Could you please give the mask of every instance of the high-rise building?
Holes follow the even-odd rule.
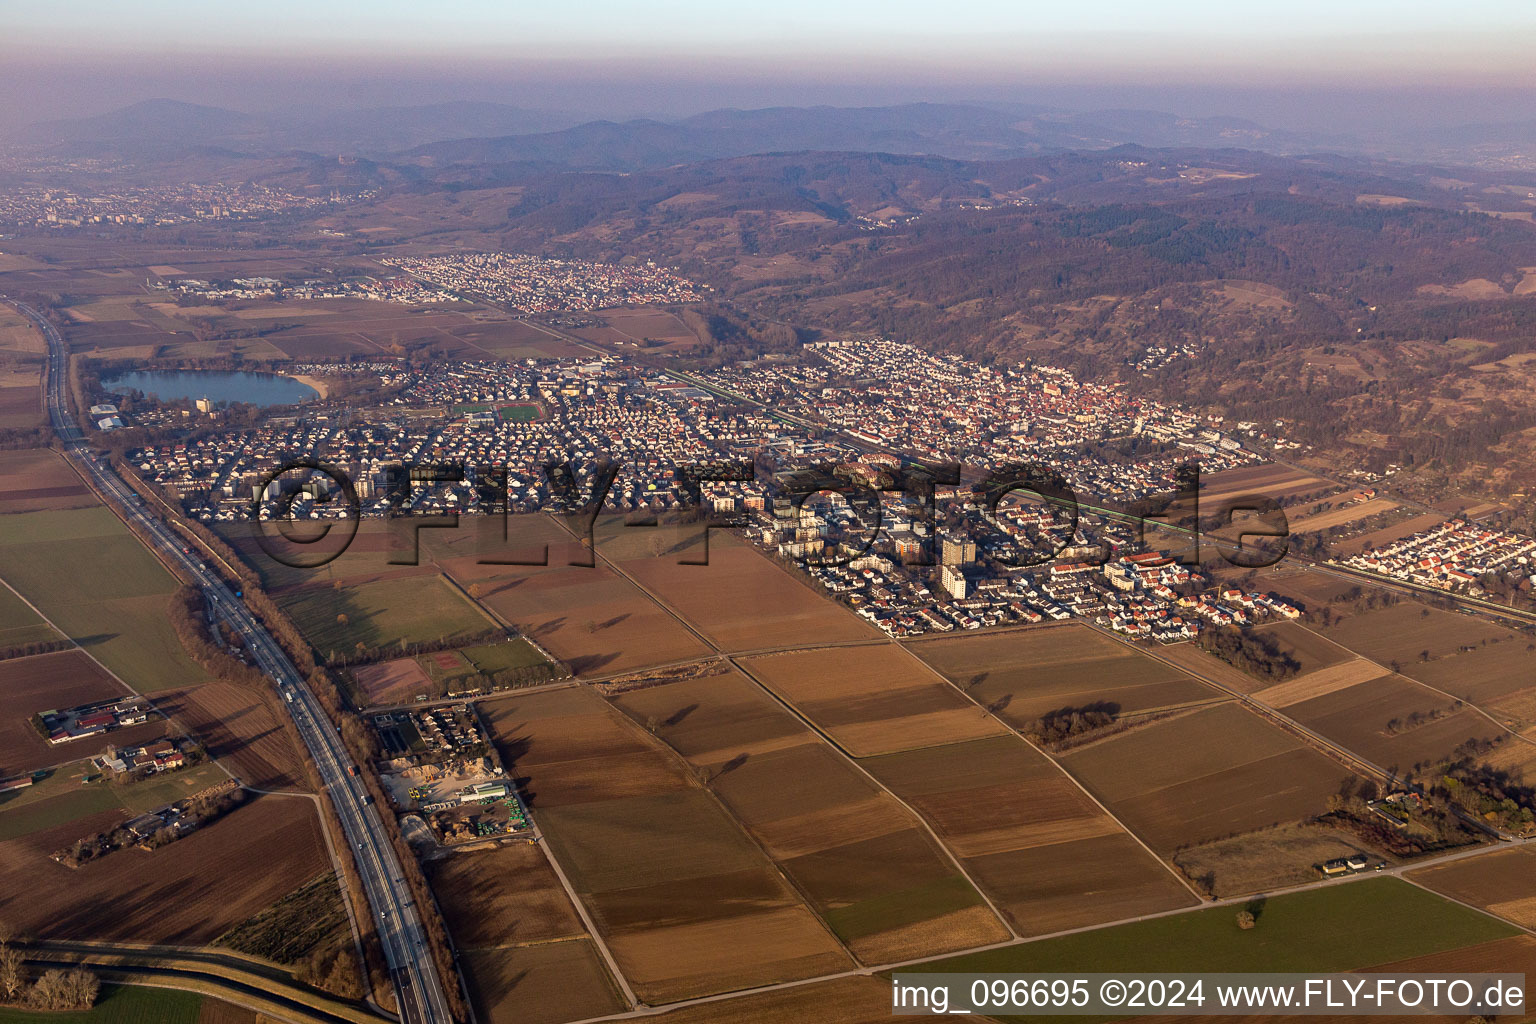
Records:
[[[974,562],[976,557],[976,546],[973,540],[967,539],[944,538],[942,545],[942,564],[948,566],[958,566]]]

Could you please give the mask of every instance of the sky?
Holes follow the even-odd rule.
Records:
[[[275,0],[233,5],[177,0],[63,0],[49,5],[0,0],[7,30],[0,42],[0,125],[98,113],[138,100],[162,96],[259,112],[302,103],[324,109],[460,98],[496,100],[596,116],[677,116],[722,106],[975,99],[1058,102],[1069,107],[1187,104],[1178,113],[1266,116],[1269,123],[1323,128],[1330,114],[1324,94],[1350,93],[1365,106],[1335,105],[1340,116],[1369,116],[1370,101],[1407,108],[1419,94],[1436,93],[1450,116],[1517,116],[1535,85],[1536,5],[1525,0],[1440,2],[1365,0],[1067,2],[862,0],[787,0],[747,6],[695,0],[586,0],[580,3],[531,3],[526,0]]]

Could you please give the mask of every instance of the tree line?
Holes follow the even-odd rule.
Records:
[[[1270,684],[1278,683],[1297,675],[1302,665],[1291,653],[1285,650],[1271,637],[1236,627],[1217,625],[1207,627],[1200,632],[1198,643],[1202,649]]]

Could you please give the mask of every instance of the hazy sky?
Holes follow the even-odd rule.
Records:
[[[1328,90],[1351,90],[1364,101],[1403,105],[1412,92],[1436,92],[1463,116],[1515,117],[1536,83],[1536,4],[1528,0],[1440,2],[1369,0],[1058,2],[903,0],[786,0],[744,7],[712,0],[589,0],[579,3],[532,3],[525,0],[272,0],[234,4],[186,0],[64,0],[49,5],[0,0],[7,32],[0,41],[0,123],[93,113],[158,95],[258,110],[300,103],[324,108],[470,98],[614,116],[683,114],[724,105],[977,98],[1059,102],[1063,106],[1158,105],[1184,95],[1186,114],[1228,113],[1324,126],[1331,112],[1312,99]]]

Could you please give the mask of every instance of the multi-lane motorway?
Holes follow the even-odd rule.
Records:
[[[33,308],[13,302],[45,335],[48,351],[48,373],[45,400],[52,426],[67,455],[150,541],[200,587],[210,607],[229,627],[239,632],[262,670],[274,680],[302,736],[336,811],[357,867],[392,976],[404,1024],[450,1024],[452,1016],[399,860],[377,809],[364,802],[367,795],[360,777],[351,775],[351,761],[334,727],[294,665],[240,599],[174,531],[146,509],[142,501],[107,464],[93,456],[67,406],[67,352],[57,330]]]

